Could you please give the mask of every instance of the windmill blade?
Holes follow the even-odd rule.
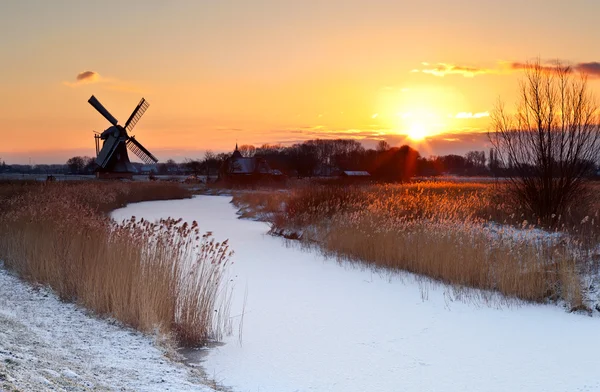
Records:
[[[149,164],[158,162],[158,159],[152,154],[144,147],[132,136],[127,141],[127,145],[128,149],[138,156],[144,163]]]
[[[110,135],[104,142],[102,147],[100,151],[97,156],[96,161],[97,165],[103,168],[105,168],[114,152],[119,144],[120,140],[119,138],[114,136],[115,135]]]
[[[124,127],[128,132],[132,130],[145,112],[149,106],[149,104],[143,97],[136,107],[127,121]]]
[[[116,126],[118,122],[118,120],[112,116],[96,98],[92,95],[88,102],[89,103],[101,114],[112,124]]]

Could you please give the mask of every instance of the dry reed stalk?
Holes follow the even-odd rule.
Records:
[[[224,274],[230,254],[227,242],[217,243],[207,236],[200,238],[196,224],[190,225],[169,219],[155,224],[149,222],[132,220],[118,225],[103,214],[128,202],[187,197],[188,193],[175,184],[121,183],[89,183],[73,184],[31,184],[17,190],[4,191],[3,208],[0,212],[0,257],[7,266],[28,280],[49,285],[62,299],[76,302],[98,314],[115,318],[126,324],[145,332],[160,331],[165,334],[174,333],[180,344],[195,345],[212,338],[219,338],[228,327],[228,298],[222,294],[226,288]]]
[[[503,186],[495,184],[437,182],[402,185],[374,185],[350,187],[322,186],[304,187],[278,194],[276,203],[265,200],[273,197],[269,193],[234,195],[234,203],[247,206],[259,205],[262,211],[270,212],[273,231],[301,231],[304,242],[315,243],[325,252],[345,260],[357,261],[378,267],[414,272],[451,284],[496,291],[508,296],[536,302],[561,299],[575,308],[582,305],[582,292],[579,272],[583,261],[574,255],[573,249],[585,244],[581,237],[587,238],[586,247],[598,245],[590,233],[600,233],[599,219],[587,219],[569,230],[571,238],[576,228],[580,234],[577,240],[566,240],[564,235],[540,235],[535,226],[526,221],[523,214],[498,198]],[[519,230],[508,230],[497,224],[517,226]],[[283,212],[269,206],[282,204],[286,205]],[[566,223],[577,218],[573,216],[563,218]]]

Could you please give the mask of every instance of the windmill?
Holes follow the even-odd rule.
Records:
[[[130,136],[129,134],[143,115],[149,106],[149,104],[143,97],[128,119],[124,126],[118,125],[118,120],[112,116],[96,98],[92,95],[88,102],[113,125],[101,133],[95,135],[96,149],[96,163],[98,166],[97,174],[99,178],[131,178],[132,174],[135,170],[130,162],[127,151],[128,148],[141,159],[144,163],[149,164],[158,162],[158,159],[145,148],[134,136]],[[101,140],[103,141],[100,147]]]

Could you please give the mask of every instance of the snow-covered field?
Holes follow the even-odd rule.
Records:
[[[326,260],[312,252],[305,252],[279,238],[265,235],[269,228],[265,223],[238,219],[229,197],[200,196],[190,200],[139,203],[113,213],[118,220],[134,216],[151,220],[172,217],[198,221],[201,229],[213,232],[217,240],[229,239],[235,253],[230,270],[235,292],[232,314],[238,324],[243,320],[241,340],[237,333],[226,339],[225,343],[189,361],[202,361],[208,375],[239,392],[338,391],[600,391],[600,318],[567,313],[557,306],[484,304],[476,300],[457,300],[448,286],[424,284],[411,275],[379,275],[369,270],[342,265],[333,260]]]
[[[36,288],[24,283],[0,268],[0,391],[200,391],[213,390],[202,385],[203,379],[197,371],[166,358],[163,352],[152,339],[132,330],[120,327],[114,323],[89,316],[74,305],[61,302],[50,292],[43,288]]]

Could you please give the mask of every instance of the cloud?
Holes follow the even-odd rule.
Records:
[[[583,73],[587,74],[592,77],[599,78],[600,78],[600,62],[586,62],[584,63],[579,63],[574,66],[575,69],[580,72]]]
[[[549,63],[540,64],[541,70],[545,72],[555,72],[559,66],[563,67],[568,66],[573,70],[580,73],[585,74],[593,78],[600,78],[600,62],[593,61],[591,62],[583,62],[572,64],[568,62],[562,62],[559,64],[549,62]],[[534,68],[537,64],[533,63],[512,62],[508,64],[512,70],[525,70]]]
[[[90,83],[97,82],[100,80],[100,76],[97,72],[93,71],[86,71],[79,73],[76,77],[76,81],[79,82],[86,82]]]
[[[82,85],[103,82],[104,80],[100,75],[100,74],[94,71],[84,71],[77,74],[74,82],[63,82],[64,85],[71,87],[78,87]]]
[[[145,92],[143,88],[119,80],[114,78],[109,78],[101,76],[98,72],[87,70],[89,71],[84,71],[77,74],[74,82],[64,81],[63,85],[74,88],[76,88],[84,85],[95,84],[101,85],[104,89],[128,92],[142,93]]]
[[[454,117],[458,119],[474,119],[486,117],[489,117],[490,115],[488,111],[484,111],[486,112],[478,112],[474,113],[470,112],[461,112],[457,113]]]
[[[509,62],[509,66],[511,70],[524,70],[533,69],[539,65],[534,62],[530,63],[514,62]],[[556,64],[547,63],[545,64],[539,64],[540,69],[544,72],[548,72],[549,73],[557,71],[558,65]]]
[[[417,73],[424,73],[439,77],[443,77],[447,75],[460,75],[471,78],[479,75],[490,74],[508,74],[524,70],[532,69],[537,64],[534,62],[504,61],[506,62],[499,62],[495,68],[487,68],[472,66],[457,65],[449,63],[439,63],[432,65],[426,62],[422,62],[423,68],[419,69],[414,69],[410,72]],[[572,70],[589,76],[593,78],[600,78],[600,62],[596,61],[572,63],[566,61],[560,63],[560,66],[570,66]],[[559,65],[555,62],[546,62],[539,64],[543,72],[555,72]]]
[[[493,73],[498,71],[494,69],[483,68],[471,66],[456,65],[447,63],[439,63],[433,66],[425,62],[421,64],[426,68],[420,69],[415,69],[410,72],[419,72],[429,74],[440,77],[443,77],[447,75],[461,75],[464,77],[473,77],[477,75]]]

